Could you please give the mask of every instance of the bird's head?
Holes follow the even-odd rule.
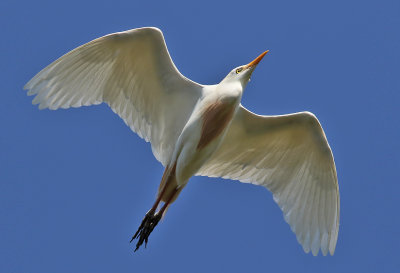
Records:
[[[248,64],[240,66],[235,68],[225,77],[223,81],[231,82],[234,81],[239,81],[244,89],[249,81],[253,71],[258,64],[262,59],[269,51],[270,50],[267,50],[258,56],[258,57]]]

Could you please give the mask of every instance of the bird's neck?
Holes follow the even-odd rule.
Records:
[[[243,88],[240,82],[236,81],[224,81],[223,79],[223,81],[219,83],[220,84],[214,86],[212,93],[216,95],[217,97],[226,98],[224,97],[231,98],[235,98],[240,100],[243,92]]]

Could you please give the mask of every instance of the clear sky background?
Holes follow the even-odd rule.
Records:
[[[400,1],[181,1],[55,1],[1,0],[0,5],[1,103],[0,114],[0,273],[118,272],[398,272],[400,265],[399,169],[400,133],[399,118],[400,86]],[[243,105],[258,114],[283,114],[307,110],[316,114],[322,124],[334,153],[339,181],[341,201],[340,228],[335,256],[315,257],[304,253],[268,191],[261,187],[213,178],[194,177],[150,237],[149,245],[134,254],[129,240],[153,202],[163,169],[153,156],[149,145],[133,133],[106,105],[54,111],[39,111],[22,90],[23,85],[40,70],[68,51],[99,36],[142,26],[158,26],[164,33],[167,44],[175,64],[184,75],[203,84],[217,84],[232,68],[249,62],[266,49],[271,50],[257,68],[243,96]]]

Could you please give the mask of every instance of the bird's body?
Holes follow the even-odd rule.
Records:
[[[275,200],[284,212],[285,220],[289,223],[306,252],[312,251],[315,256],[321,248],[324,255],[335,251],[339,221],[339,196],[336,171],[332,153],[321,126],[315,116],[308,112],[279,116],[260,116],[249,111],[241,105],[241,98],[252,73],[267,51],[248,64],[234,69],[218,85],[201,85],[186,78],[177,70],[170,57],[161,31],[155,28],[141,28],[104,36],[79,47],[60,58],[37,74],[25,87],[30,95],[36,95],[33,102],[41,108],[57,109],[96,104],[105,102],[140,136],[151,143],[153,154],[165,167],[155,202],[132,239],[138,239],[136,251],[144,241],[147,245],[148,237],[168,207],[177,197],[193,175],[229,178],[265,186],[272,191]],[[163,206],[157,211],[161,201]]]
[[[166,168],[167,173],[171,167],[175,176],[175,181],[172,181],[167,184],[168,190],[160,196],[162,201],[167,202],[170,194],[174,187],[181,189],[188,183],[190,177],[196,174],[201,167],[216,150],[222,141],[232,119],[232,116],[237,107],[236,101],[227,102],[216,100],[211,100],[208,98],[198,102],[199,103],[182,132],[177,141],[174,152]],[[222,112],[226,112],[225,117],[219,120],[212,119],[213,116],[217,115]],[[164,183],[160,183],[159,192],[161,195]],[[177,198],[176,194],[169,203],[171,203]]]
[[[178,185],[185,185],[190,177],[196,173],[204,163],[216,150],[219,146],[232,120],[233,116],[240,104],[241,92],[241,87],[237,86],[214,85],[212,86],[205,86],[203,90],[204,97],[200,98],[194,110],[177,141],[174,152],[169,165],[176,164],[176,169]]]

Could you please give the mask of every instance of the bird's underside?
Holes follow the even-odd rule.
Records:
[[[318,119],[312,113],[304,112],[278,116],[265,116],[252,113],[240,104],[241,97],[253,71],[267,51],[248,64],[234,69],[217,85],[210,86],[198,84],[183,76],[176,68],[170,57],[161,30],[154,28],[141,28],[107,35],[83,45],[64,55],[42,70],[25,85],[29,95],[36,95],[32,102],[41,108],[55,109],[85,106],[106,103],[117,113],[132,130],[151,144],[152,152],[165,168],[155,203],[146,215],[131,241],[137,239],[135,252],[144,243],[148,243],[148,237],[170,205],[177,197],[192,175],[227,178],[263,186],[272,192],[275,201],[283,211],[284,218],[291,228],[305,252],[317,255],[320,249],[324,255],[334,253],[339,229],[339,192],[335,165],[331,149]]]

